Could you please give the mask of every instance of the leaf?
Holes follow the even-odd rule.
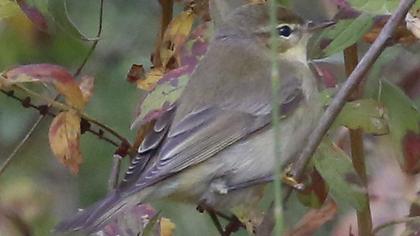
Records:
[[[287,236],[300,236],[311,235],[315,234],[317,230],[329,221],[333,219],[337,212],[337,206],[334,201],[330,200],[319,209],[312,209],[306,213],[296,226],[295,226],[284,235]]]
[[[410,131],[417,134],[420,133],[420,115],[419,111],[413,102],[405,95],[401,89],[387,81],[382,81],[382,92],[380,98],[386,108],[389,127],[391,137],[396,146],[397,150],[402,151],[402,143],[404,138],[406,134]],[[400,163],[404,166],[406,166],[404,160],[400,160]]]
[[[19,13],[19,8],[17,4],[13,1],[7,0],[0,0],[0,20],[13,16]]]
[[[82,90],[81,92],[78,84],[72,75],[63,67],[57,65],[49,64],[32,64],[28,65],[19,66],[6,72],[2,75],[7,79],[2,81],[9,84],[29,82],[43,82],[52,83],[56,88],[59,93],[65,96],[67,104],[72,106],[77,109],[81,110],[85,107],[86,103],[83,98]]]
[[[357,19],[343,20],[339,21],[337,24],[325,30],[317,37],[318,39],[314,44],[311,55],[316,58],[323,58],[342,51],[346,48],[360,40],[365,33],[369,31],[369,30],[373,24],[373,17],[367,14],[363,14],[356,18]],[[326,40],[332,40],[326,47],[324,45]]]
[[[416,134],[412,132],[408,132],[405,136],[403,140],[403,146],[404,164],[405,164],[404,168],[405,172],[414,175],[420,172],[420,134]]]
[[[56,24],[64,31],[68,33],[72,36],[79,39],[83,40],[92,41],[97,40],[97,38],[89,38],[82,34],[76,26],[71,20],[67,10],[67,0],[48,0],[48,10]]]
[[[363,99],[359,100],[346,103],[343,109],[337,118],[335,122],[336,125],[341,125],[351,129],[363,129],[364,132],[377,135],[382,135],[390,133],[385,118],[384,107],[373,99]]]
[[[182,12],[172,20],[165,32],[161,46],[160,51],[160,55],[162,63],[163,68],[167,68],[169,62],[173,56],[177,54],[187,39],[191,31],[194,20],[196,16],[192,10],[187,10]]]
[[[333,199],[341,205],[349,205],[358,210],[364,209],[367,205],[368,201],[366,191],[349,158],[343,151],[330,141],[323,141],[320,146],[314,158],[315,167],[319,172],[328,185]]]
[[[49,141],[52,151],[59,161],[63,164],[70,169],[73,174],[78,174],[79,167],[82,162],[82,157],[80,149],[80,123],[81,119],[79,114],[74,110],[69,110],[71,111],[62,112],[57,115],[53,120],[49,130]]]
[[[43,31],[47,32],[48,30],[48,22],[46,18],[42,12],[35,6],[30,4],[25,0],[16,0],[17,3],[22,11],[37,28]]]
[[[172,236],[176,226],[175,225],[170,219],[162,217],[160,220],[160,236]]]
[[[154,68],[146,74],[145,78],[137,80],[137,87],[141,89],[146,91],[150,91],[154,89],[156,85],[162,78],[164,74],[164,69],[160,67],[156,67],[158,68]]]
[[[394,9],[398,6],[399,0],[348,0],[348,1],[353,8],[360,11],[365,12],[372,14],[378,15],[391,14]]]
[[[322,206],[328,195],[328,186],[322,178],[318,171],[316,169],[312,169],[312,170],[308,175],[306,179],[310,180],[307,184],[305,180],[305,187],[303,191],[298,192],[298,197],[300,202],[301,202],[306,206],[313,208],[319,208]]]
[[[209,23],[205,23],[196,27],[191,34],[190,38],[183,46],[180,53],[181,61],[181,65],[177,68],[165,73],[152,90],[141,100],[137,114],[131,128],[136,128],[160,116],[165,111],[171,108],[174,102],[178,99],[187,83],[190,78],[190,75],[196,67],[199,61],[200,61],[207,50],[208,45],[208,41],[213,32],[213,26]]]
[[[146,97],[143,101],[140,106],[140,114],[136,118],[131,127],[132,128],[138,127],[143,124],[148,122],[160,116],[161,112],[171,108],[175,101],[179,98],[187,83],[190,78],[190,75],[183,75],[178,78],[175,78],[168,81],[165,81],[160,84],[150,93]]]
[[[405,231],[400,235],[404,236],[412,236],[419,235],[420,233],[420,220],[413,220],[406,223],[406,227]],[[409,217],[416,217],[420,216],[420,201],[419,194],[417,194],[416,198],[415,198],[410,207],[409,213]]]
[[[150,232],[149,236],[158,235],[154,233],[159,231],[156,223],[159,218],[159,214],[153,209],[151,205],[147,204],[140,204],[122,211],[112,218],[110,222],[101,229],[97,234],[98,235],[110,236],[133,235],[140,235],[145,236],[146,232]]]
[[[80,81],[79,83],[79,87],[82,93],[82,96],[85,103],[87,103],[90,99],[93,93],[94,84],[95,78],[91,76],[87,76],[85,75],[83,76],[82,76]]]

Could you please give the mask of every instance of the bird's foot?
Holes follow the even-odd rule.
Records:
[[[288,165],[283,173],[282,177],[282,182],[287,185],[295,189],[300,191],[304,190],[305,186],[303,183],[299,182],[296,178],[292,173],[292,164],[291,164],[289,165]]]

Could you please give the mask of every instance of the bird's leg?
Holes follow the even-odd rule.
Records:
[[[197,207],[197,210],[201,213],[203,213],[205,210],[209,215],[213,223],[217,229],[221,236],[224,236],[225,234],[222,226],[218,218],[217,214],[218,213],[204,202],[206,201],[202,201]]]
[[[228,225],[225,227],[224,236],[228,236],[233,233],[238,231],[241,227],[244,227],[243,223],[235,216],[233,216],[231,221],[229,221]]]

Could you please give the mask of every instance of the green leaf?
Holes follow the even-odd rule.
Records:
[[[330,141],[323,140],[314,158],[315,167],[329,186],[330,192],[335,201],[342,205],[349,205],[358,210],[364,209],[367,205],[368,201],[367,196],[365,193],[366,189],[364,188],[360,179],[353,167],[351,162],[347,155]]]
[[[0,20],[6,18],[11,17],[19,13],[20,11],[19,7],[16,3],[15,1],[5,0],[0,0]]]
[[[420,133],[420,114],[418,109],[415,105],[413,101],[408,98],[401,89],[387,81],[382,81],[382,87],[380,97],[380,101],[384,104],[387,114],[388,122],[391,136],[394,142],[397,146],[398,150],[402,151],[402,142],[404,137],[409,130],[415,133]]]
[[[343,109],[335,121],[335,125],[341,125],[351,129],[363,129],[364,132],[373,134],[378,135],[382,135],[390,133],[388,127],[386,120],[383,106],[376,101],[372,99],[362,99],[346,103]]]
[[[97,40],[97,38],[89,38],[82,34],[70,18],[67,9],[67,0],[49,0],[48,3],[48,9],[50,14],[57,25],[64,31],[68,33],[72,36],[79,39],[90,41]]]
[[[137,127],[141,124],[148,121],[153,118],[153,113],[158,113],[167,106],[172,104],[179,98],[188,82],[190,78],[190,75],[186,74],[178,77],[176,82],[172,81],[167,81],[163,83],[158,85],[153,91],[148,94],[142,102],[140,106],[140,114],[135,120],[131,126],[132,128]]]
[[[353,8],[357,10],[377,15],[382,14],[390,14],[398,5],[399,0],[348,0],[348,1]]]
[[[311,48],[313,48],[310,55],[315,58],[323,58],[342,51],[346,48],[355,43],[369,30],[373,24],[373,17],[367,14],[363,14],[355,19],[339,21],[336,25],[325,30],[319,35]],[[322,49],[322,44],[328,40],[332,40],[326,48]]]
[[[142,233],[141,232],[141,236],[150,236],[154,235],[154,230],[155,226],[158,222],[160,214],[160,212],[159,212],[153,216],[147,224]]]

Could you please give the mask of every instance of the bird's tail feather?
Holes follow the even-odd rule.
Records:
[[[60,223],[53,229],[57,232],[80,231],[87,233],[92,233],[98,231],[106,225],[113,216],[120,212],[127,207],[127,201],[123,201],[118,193],[114,192],[104,199],[89,207],[81,211],[73,217]]]

